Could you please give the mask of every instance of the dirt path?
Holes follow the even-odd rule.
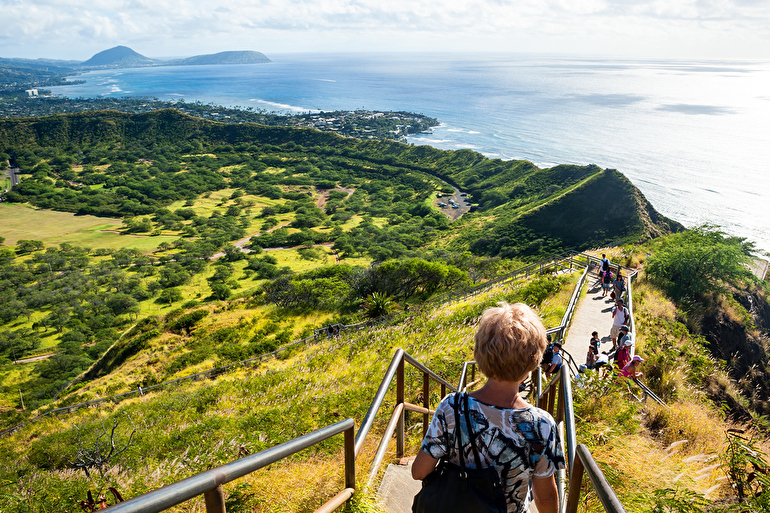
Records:
[[[264,233],[268,233],[289,225],[291,221],[278,225],[274,227],[263,232],[258,232],[254,234],[249,235],[233,243],[233,245],[240,249],[241,252],[246,253],[251,253],[251,249],[244,247],[252,238],[263,234]],[[210,257],[210,260],[216,260],[226,255],[224,252],[218,252]]]
[[[333,189],[327,189],[322,191],[317,201],[316,206],[319,208],[323,209],[328,199],[329,193],[332,191],[342,191],[347,193],[349,197],[354,193],[356,189],[347,188],[341,187],[337,187]]]

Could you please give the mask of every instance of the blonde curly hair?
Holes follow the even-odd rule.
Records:
[[[516,382],[522,381],[527,375],[539,365],[547,344],[546,331],[538,315],[528,306],[522,303],[511,304],[502,301],[499,306],[486,309],[482,314],[475,338],[474,358],[480,370],[488,377],[503,381]]]

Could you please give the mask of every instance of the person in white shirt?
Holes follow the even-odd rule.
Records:
[[[615,351],[617,347],[617,340],[621,326],[628,323],[630,319],[630,311],[625,307],[623,299],[619,299],[616,305],[611,310],[613,320],[610,334],[613,346],[612,350]]]

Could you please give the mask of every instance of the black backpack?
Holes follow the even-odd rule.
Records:
[[[543,354],[543,359],[542,357],[541,365],[551,365],[554,354],[553,347],[554,347],[552,343],[551,343],[549,344],[548,344]]]

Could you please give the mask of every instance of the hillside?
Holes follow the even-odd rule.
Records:
[[[106,403],[42,421],[0,441],[3,456],[0,472],[9,493],[0,496],[2,511],[21,511],[12,496],[32,482],[37,484],[26,495],[25,511],[39,511],[52,502],[65,507],[84,499],[86,491],[113,486],[126,498],[271,446],[351,415],[359,426],[395,348],[402,348],[450,382],[456,382],[463,362],[470,358],[475,320],[483,308],[502,300],[532,303],[549,327],[560,320],[577,276],[559,278],[544,276],[511,284],[463,301],[400,315],[389,324],[291,347],[274,359],[234,368],[215,379],[188,381],[116,403]],[[724,373],[707,366],[707,351],[675,321],[672,305],[660,297],[660,291],[647,284],[638,291],[639,350],[650,363],[644,368],[647,375],[666,377],[655,390],[665,396],[669,409],[630,401],[625,389],[591,375],[575,388],[579,441],[588,444],[629,512],[649,512],[654,505],[682,504],[682,511],[701,513],[705,504],[730,502],[729,463],[711,463],[724,452],[724,430],[735,427],[703,401],[698,385],[703,378],[724,379]],[[187,350],[233,342],[221,337],[224,329],[237,326],[242,339],[263,336],[252,305],[236,301],[216,308],[185,331],[179,331],[178,313],[155,318],[126,333],[126,345],[141,347],[106,375],[64,396],[65,405],[134,388],[141,377],[173,366]],[[340,489],[340,439],[333,439],[317,447],[225,486],[229,509],[284,512],[312,510]],[[91,440],[115,422],[116,448],[125,450],[97,466]],[[367,440],[357,468],[362,483],[387,417],[384,413],[376,418],[373,437]],[[406,401],[421,404],[422,375],[406,367]],[[414,454],[418,446],[422,417],[413,414],[406,422],[407,454]],[[351,511],[377,511],[366,492],[352,503]],[[598,511],[595,498],[589,496],[586,511]],[[688,373],[678,375],[672,365],[687,365]],[[191,371],[209,368],[216,363],[211,359]],[[432,387],[431,404],[439,402],[438,390]],[[394,389],[386,396],[386,404],[394,404]],[[92,464],[88,475],[79,464]],[[391,446],[386,462],[394,458]]]
[[[273,62],[260,52],[252,51],[225,51],[214,54],[199,55],[187,58],[171,60],[166,62],[167,65],[207,65],[230,64],[247,64],[266,63]]]
[[[425,203],[425,213],[441,211],[428,197],[444,187],[442,180],[468,190],[471,200],[481,205],[481,211],[467,216],[440,237],[442,241],[456,240],[461,248],[492,256],[529,257],[548,254],[561,248],[584,249],[621,241],[632,242],[679,230],[682,226],[659,215],[631,183],[615,171],[604,171],[596,166],[560,166],[542,170],[527,162],[491,160],[468,151],[453,152],[386,141],[358,140],[312,130],[262,126],[254,124],[224,125],[185,116],[172,109],[139,115],[100,112],[32,119],[3,120],[0,124],[0,146],[19,152],[24,148],[79,146],[85,148],[117,143],[143,147],[204,145],[210,149],[220,145],[242,148],[239,158],[259,159],[265,164],[282,158],[285,178],[296,185],[308,185],[332,181],[344,187],[360,189],[374,215],[387,217],[405,210],[417,216],[420,203]],[[394,180],[412,190],[419,191],[418,203],[407,204],[403,198],[370,186],[377,182]],[[71,201],[80,194],[70,187],[68,206],[59,203],[55,208],[76,212],[112,215],[103,210],[81,207]],[[13,201],[29,201],[51,209],[52,202],[36,203],[30,182],[18,190],[23,197],[11,196]],[[604,209],[595,199],[605,197],[609,185],[613,187],[613,201]],[[349,245],[346,237],[334,243],[342,250]],[[274,173],[270,178],[278,185],[282,178]],[[152,177],[149,183],[157,182],[166,174]],[[141,152],[134,153],[135,158],[149,158]],[[416,247],[413,243],[404,246],[411,250]],[[444,226],[440,215],[435,221]],[[150,213],[145,208],[136,213]]]
[[[132,67],[154,65],[158,65],[161,61],[146,57],[125,46],[116,46],[116,47],[97,53],[89,59],[78,66],[86,68],[99,67]]]
[[[560,322],[578,275],[545,272],[458,302],[435,306],[427,302],[436,295],[495,278],[551,252],[622,242],[625,247],[606,250],[614,261],[649,270],[634,285],[635,341],[645,360],[645,380],[671,408],[639,405],[614,379],[581,379],[575,388],[580,441],[592,448],[629,512],[679,504],[695,507],[731,502],[736,461],[705,464],[727,454],[725,432],[739,421],[762,427],[767,405],[767,286],[754,283],[741,263],[752,250],[744,241],[701,229],[687,231],[659,214],[621,173],[592,166],[558,166],[541,170],[529,162],[492,160],[466,150],[453,152],[386,141],[363,141],[308,129],[215,123],[166,110],[136,115],[105,112],[0,121],[0,147],[20,168],[21,183],[0,204],[0,297],[0,410],[5,428],[48,410],[127,392],[133,395],[39,420],[0,441],[0,510],[23,512],[73,508],[91,490],[101,493],[111,485],[127,498],[265,448],[351,415],[359,425],[394,350],[401,347],[453,383],[470,354],[472,329],[481,310],[501,300],[524,301],[536,308],[548,327]],[[292,511],[312,509],[334,493],[339,483],[339,441],[332,440],[307,453],[259,472],[226,488],[230,511]],[[438,201],[454,185],[482,209],[450,222]],[[330,325],[360,323],[386,312],[395,313],[390,323],[327,339],[318,330]],[[118,453],[104,461],[99,442],[114,424]],[[408,453],[416,451],[422,419],[413,415],[407,423]],[[408,401],[419,404],[422,385],[419,374],[407,371]],[[362,481],[377,441],[367,441],[359,471]],[[351,505],[353,512],[373,510],[366,494]],[[33,355],[51,355],[40,362],[15,364],[10,361]],[[142,396],[139,390],[174,381]],[[382,432],[386,421],[378,416],[374,431]],[[731,353],[749,348],[746,357],[734,358]],[[258,358],[279,349],[276,359]],[[206,371],[194,380],[173,381]]]

